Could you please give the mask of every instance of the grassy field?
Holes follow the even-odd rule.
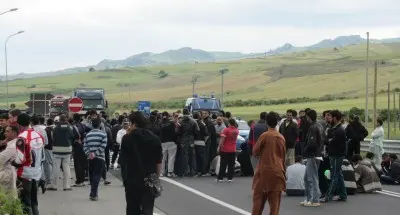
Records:
[[[9,83],[9,90],[10,100],[20,106],[27,101],[29,92],[51,92],[55,94],[70,94],[75,87],[101,87],[105,88],[108,100],[112,103],[124,102],[128,103],[140,100],[149,100],[154,101],[185,98],[190,96],[192,91],[191,79],[194,73],[200,76],[195,91],[200,94],[208,94],[214,91],[219,97],[221,78],[218,74],[219,69],[224,68],[230,69],[225,76],[225,100],[248,99],[262,99],[293,98],[306,96],[311,97],[319,97],[327,94],[352,97],[364,95],[365,87],[365,45],[343,47],[337,50],[329,49],[296,53],[260,58],[221,62],[148,67],[144,68],[129,68],[105,71],[85,72],[72,75],[68,75],[40,78],[15,80]],[[378,90],[386,89],[387,82],[391,81],[393,88],[400,87],[400,43],[371,45],[371,67],[369,71],[370,83],[369,88],[372,93],[372,83],[373,73],[372,62],[379,59]],[[4,98],[5,94],[5,84],[0,82],[0,96]],[[161,69],[168,73],[168,78],[159,78],[158,73]],[[4,101],[0,101],[0,105],[4,105]],[[239,108],[237,112],[242,112]]]

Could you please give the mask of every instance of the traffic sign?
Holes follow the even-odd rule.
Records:
[[[149,101],[138,101],[138,111],[143,112],[148,115],[150,114],[150,112],[151,102]]]
[[[70,99],[68,104],[68,108],[70,112],[74,112],[76,113],[82,110],[83,106],[83,102],[80,98],[76,97]]]

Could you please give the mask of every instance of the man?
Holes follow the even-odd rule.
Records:
[[[80,122],[81,118],[78,114],[74,114],[73,117],[74,122],[72,126],[74,135],[74,139],[72,147],[73,151],[74,168],[75,170],[76,179],[75,183],[72,187],[79,187],[84,186],[85,178],[88,174],[87,175],[88,169],[88,164],[86,156],[83,149],[83,143],[85,135],[89,130],[85,125]]]
[[[42,180],[45,180],[45,184],[46,186],[51,184],[52,177],[53,161],[53,152],[52,154],[53,146],[53,131],[55,126],[52,118],[47,119],[47,126],[45,130],[47,137],[47,145],[44,146],[45,161],[43,163],[43,170]]]
[[[126,118],[123,119],[122,127],[118,132],[117,134],[116,141],[118,145],[119,146],[118,151],[120,151],[120,148],[122,141],[123,138],[127,132],[129,128],[129,120]],[[120,162],[122,161],[121,154],[120,155],[118,159],[118,165],[120,165],[121,169],[121,175],[123,180],[122,180],[124,183],[124,178],[125,178],[124,174],[125,172],[123,170],[124,166],[123,166],[124,164]]]
[[[387,174],[382,174],[380,178],[381,178],[382,183],[387,184],[395,185],[399,185],[400,183],[400,160],[399,160],[397,155],[395,154],[390,154],[389,157],[390,166]]]
[[[260,161],[255,173],[253,181],[253,204],[252,215],[261,215],[263,211],[265,203],[268,200],[270,208],[270,215],[279,215],[279,210],[281,198],[281,192],[286,190],[285,171],[286,169],[285,164],[286,150],[284,137],[275,129],[278,122],[278,114],[274,112],[270,112],[266,117],[267,124],[269,128],[267,132],[263,133],[259,138],[253,149],[253,155],[260,156]]]
[[[48,144],[48,139],[47,134],[45,130],[45,127],[41,126],[40,123],[39,116],[37,115],[33,115],[31,118],[31,124],[33,129],[43,137],[44,141],[44,146],[47,146]],[[43,193],[45,193],[46,189],[46,180],[45,176],[44,171],[45,166],[43,166],[43,174],[42,174],[40,182],[39,181],[39,186],[41,186],[42,192]],[[44,152],[45,159],[44,162],[46,162],[47,157],[45,151]],[[49,159],[51,159],[50,157]]]
[[[286,173],[287,177],[286,182],[286,192],[287,196],[304,196],[305,192],[304,178],[306,169],[306,167],[303,163],[303,157],[301,156],[296,156],[295,159],[295,164],[292,165],[287,168]]]
[[[107,145],[105,149],[105,168],[102,174],[102,177],[104,181],[104,185],[108,185],[112,183],[111,182],[107,180],[107,173],[109,169],[110,163],[110,149],[112,145],[112,136],[111,129],[107,123],[106,122],[105,118],[101,118],[101,122],[103,123],[105,132],[106,132],[107,136]],[[108,116],[104,115],[102,116],[106,117]]]
[[[329,183],[328,179],[324,176],[325,171],[330,169],[329,159],[328,152],[327,154],[329,142],[327,137],[328,131],[331,127],[332,120],[331,113],[330,115],[331,110],[325,110],[324,112],[323,110],[322,120],[317,121],[323,128],[322,136],[324,141],[324,148],[322,152],[322,156],[323,160],[320,163],[318,172],[319,180],[319,185],[320,191],[322,195],[322,198],[324,198],[326,193],[328,189]]]
[[[13,197],[17,197],[17,193],[16,182],[17,176],[16,171],[14,166],[13,168],[12,162],[16,159],[16,155],[17,151],[16,144],[19,131],[17,126],[8,126],[5,130],[5,134],[7,143],[5,144],[6,148],[0,153],[0,186],[5,192],[9,192]]]
[[[57,181],[59,177],[60,167],[62,164],[63,172],[63,191],[69,191],[73,189],[70,186],[71,175],[70,170],[70,159],[72,151],[72,143],[75,139],[71,126],[68,124],[66,116],[62,114],[60,117],[60,124],[55,127],[53,131],[53,163],[54,161],[52,176],[52,183],[48,190],[57,191]]]
[[[111,149],[112,149],[113,153],[112,155],[111,164],[110,168],[113,169],[114,167],[114,165],[118,156],[120,147],[120,143],[117,143],[117,135],[119,131],[120,130],[121,130],[123,125],[122,124],[124,120],[124,117],[122,116],[118,116],[118,123],[114,125],[111,129],[113,145]],[[126,122],[129,126],[129,121],[127,121]]]
[[[217,137],[216,139],[216,143],[219,144],[220,140],[220,136],[222,132],[226,127],[226,125],[225,124],[222,116],[218,116],[216,122],[215,129]]]
[[[22,191],[18,194],[24,207],[24,212],[28,215],[39,215],[38,205],[37,190],[37,183],[40,179],[42,174],[42,162],[44,159],[43,146],[44,148],[44,140],[42,136],[31,128],[29,126],[31,120],[29,114],[23,113],[17,116],[17,124],[22,128],[23,132],[19,134],[17,142],[17,157],[23,157],[21,164],[15,162],[14,165],[18,168],[17,173],[19,183],[22,187]]]
[[[19,127],[20,134],[21,133],[25,130],[19,125],[18,124],[17,119],[18,117],[21,113],[22,112],[18,109],[14,109],[9,112],[9,125],[15,125]]]
[[[286,144],[286,165],[289,166],[293,164],[294,164],[295,148],[296,140],[299,134],[299,132],[298,125],[293,121],[292,110],[287,110],[286,118],[281,125],[279,129],[279,132],[284,136]]]
[[[8,127],[9,123],[8,122],[8,114],[1,114],[0,117],[0,152],[7,148],[6,141],[6,136],[5,132],[7,127]]]
[[[194,173],[198,176],[203,176],[201,175],[206,174],[206,170],[205,166],[207,162],[206,161],[206,139],[208,138],[209,134],[208,130],[206,125],[201,118],[199,113],[195,112],[194,114],[193,112],[193,117],[196,121],[198,126],[199,126],[199,131],[195,133],[194,138],[194,148],[193,146],[194,153],[192,153],[195,157],[196,158],[190,160],[195,160],[195,164],[196,168]],[[189,155],[191,154],[190,152]]]
[[[346,135],[345,130],[341,124],[342,113],[337,110],[333,110],[331,113],[333,125],[329,132],[327,137],[329,141],[329,147],[328,152],[330,164],[331,180],[325,197],[322,201],[327,202],[332,200],[341,201],[346,201],[347,199],[346,186],[345,188],[344,180],[341,167],[343,162],[343,160],[346,154]],[[338,194],[338,198],[333,196],[336,192]]]
[[[89,160],[89,170],[91,190],[90,193],[90,200],[94,201],[98,201],[98,188],[101,177],[105,167],[105,149],[107,145],[107,134],[100,129],[101,123],[100,118],[96,117],[91,119],[91,125],[93,129],[87,134],[84,140],[84,151],[87,156]]]
[[[214,122],[213,121],[210,116],[210,112],[209,110],[206,110],[202,111],[201,116],[207,128],[207,130],[209,134],[205,141],[206,148],[205,151],[206,154],[205,159],[205,172],[207,173],[209,172],[209,168],[212,161],[216,156],[217,148],[217,134]]]
[[[306,165],[306,170],[304,178],[305,190],[306,197],[305,201],[301,202],[301,205],[308,207],[317,207],[321,205],[319,200],[320,196],[320,190],[318,184],[318,170],[320,162],[322,159],[323,139],[322,136],[322,126],[316,122],[317,118],[317,114],[315,110],[309,110],[306,114],[306,119],[309,125],[308,132],[306,136],[304,148],[304,156],[307,160]]]
[[[296,146],[296,155],[302,155],[306,138],[307,132],[308,134],[309,123],[307,120],[306,113],[311,109],[307,108],[304,110],[300,111],[299,134],[299,143],[297,148]]]
[[[267,131],[268,127],[267,126],[266,120],[267,114],[266,112],[261,112],[260,115],[260,120],[252,127],[251,128],[249,134],[249,152],[251,153],[250,157],[252,166],[254,172],[258,162],[259,158],[258,157],[253,155],[252,153],[254,145],[255,145],[259,138],[263,133]]]
[[[182,163],[181,161],[182,168],[178,168],[184,172],[179,174],[181,175],[186,174],[190,175],[194,175],[195,173],[195,157],[193,153],[194,151],[189,149],[193,149],[194,145],[194,134],[200,131],[199,127],[197,123],[194,119],[189,116],[189,110],[184,108],[183,112],[183,116],[178,125],[178,134],[180,137],[181,143],[181,147],[183,156]],[[189,153],[192,153],[190,156]]]
[[[168,177],[173,177],[174,175],[174,165],[176,157],[177,150],[177,146],[175,142],[176,140],[175,124],[174,123],[169,117],[169,113],[167,112],[163,112],[162,115],[162,120],[160,124],[160,128],[161,134],[160,138],[161,142],[163,155],[162,164],[161,175],[165,175]],[[167,174],[165,174],[166,165],[166,161],[167,163],[167,167]],[[168,159],[168,163],[167,161],[167,157]]]
[[[375,169],[374,165],[370,159],[362,159],[361,155],[356,154],[352,156],[352,162],[354,167],[355,173],[355,180],[357,184],[357,188],[358,192],[367,193],[371,193],[376,191],[380,191],[382,190],[382,186],[378,174]]]

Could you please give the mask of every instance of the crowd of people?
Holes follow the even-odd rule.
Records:
[[[186,109],[172,113],[153,111],[148,117],[140,112],[122,113],[109,118],[104,112],[90,111],[83,117],[77,114],[70,114],[51,115],[46,121],[45,117],[23,113],[17,109],[13,109],[7,114],[0,115],[1,138],[0,157],[0,186],[20,198],[28,215],[38,215],[38,187],[44,194],[47,190],[57,191],[60,172],[63,172],[63,191],[69,191],[84,186],[88,180],[90,187],[89,200],[97,201],[99,196],[98,188],[101,179],[105,185],[111,184],[107,179],[107,170],[116,168],[121,171],[127,205],[126,214],[153,214],[154,201],[161,191],[157,183],[158,177],[199,177],[215,175],[217,183],[233,182],[236,163],[240,164],[242,175],[253,175],[253,215],[262,214],[265,202],[269,202],[272,215],[279,214],[281,192],[285,192],[289,196],[305,196],[305,200],[300,204],[307,207],[318,207],[320,202],[339,201],[346,201],[348,194],[359,192],[373,192],[381,189],[380,183],[400,184],[400,161],[395,154],[384,154],[382,121],[377,119],[377,127],[371,135],[370,151],[363,159],[360,154],[360,142],[368,136],[368,132],[360,122],[358,116],[349,116],[349,122],[345,121],[341,111],[324,111],[320,120],[315,110],[308,109],[300,111],[290,110],[282,117],[274,112],[261,112],[259,121],[249,121],[250,132],[247,139],[237,152],[238,123],[230,112],[215,114],[205,111],[191,113]],[[70,162],[73,157],[75,176],[75,183],[71,186]]]

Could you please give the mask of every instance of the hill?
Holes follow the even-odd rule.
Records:
[[[315,98],[328,95],[332,96],[359,97],[364,95],[365,87],[365,45],[353,45],[340,48],[333,48],[272,56],[238,60],[234,61],[209,62],[194,64],[185,63],[176,65],[163,65],[147,67],[138,67],[113,69],[56,76],[16,80],[9,82],[9,94],[13,102],[27,102],[29,92],[48,92],[64,94],[70,94],[73,88],[80,87],[101,87],[105,88],[108,100],[112,103],[132,103],[139,100],[161,101],[182,99],[191,96],[192,88],[191,80],[194,74],[200,76],[196,85],[196,92],[200,94],[208,94],[214,91],[218,97],[221,86],[221,79],[218,72],[222,67],[230,70],[225,76],[225,100],[251,99],[264,100],[306,97]],[[392,88],[400,87],[400,43],[371,44],[371,67],[369,71],[370,81],[370,92],[372,92],[372,65],[375,60],[379,61],[378,90],[386,90],[387,82],[391,80]],[[5,83],[0,82],[0,96],[5,97]],[[161,69],[167,75],[160,76]],[[178,54],[175,59],[179,58]]]

